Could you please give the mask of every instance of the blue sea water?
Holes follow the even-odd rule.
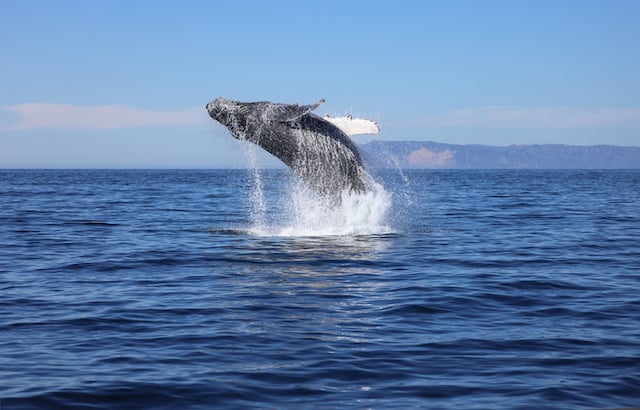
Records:
[[[257,171],[233,170],[0,170],[0,407],[4,409],[136,409],[284,408],[583,409],[640,407],[640,171],[429,171],[381,172],[376,177],[388,195],[364,200],[364,217],[360,208],[313,222],[314,207],[296,199],[291,175],[285,170]]]

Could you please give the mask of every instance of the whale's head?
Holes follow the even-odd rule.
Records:
[[[236,118],[237,120],[238,112],[241,106],[239,102],[218,97],[213,101],[208,103],[206,107],[210,117],[221,123],[223,126],[229,127]]]
[[[247,133],[249,125],[252,122],[250,118],[253,111],[249,108],[247,103],[242,103],[238,101],[229,100],[219,97],[207,104],[206,107],[210,117],[217,121],[228,129],[233,137],[240,139],[247,139]]]

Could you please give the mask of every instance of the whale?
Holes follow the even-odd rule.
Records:
[[[358,149],[349,136],[359,133],[376,133],[378,129],[376,122],[348,117],[320,117],[312,112],[324,103],[324,99],[309,105],[275,103],[267,101],[242,102],[219,97],[205,105],[209,116],[224,126],[234,138],[255,144],[282,161],[310,188],[320,197],[338,201],[343,192],[360,194],[367,191],[370,178],[365,169]]]

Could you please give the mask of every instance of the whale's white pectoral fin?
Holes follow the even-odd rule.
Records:
[[[380,131],[378,124],[371,120],[356,118],[350,116],[340,117],[331,117],[326,115],[323,119],[333,124],[342,130],[345,134],[349,136],[363,134],[376,134]]]

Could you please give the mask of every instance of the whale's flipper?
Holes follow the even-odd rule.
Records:
[[[348,136],[364,134],[377,134],[380,129],[377,123],[371,120],[359,118],[353,118],[352,116],[338,117],[331,117],[327,114],[324,119],[338,127]]]
[[[322,99],[317,102],[318,103],[308,105],[304,105],[292,104],[294,105],[281,104],[277,109],[282,111],[278,113],[278,120],[282,122],[292,122],[297,121],[303,116],[310,113],[314,110],[318,108],[326,100]]]

